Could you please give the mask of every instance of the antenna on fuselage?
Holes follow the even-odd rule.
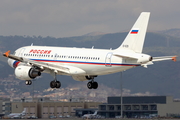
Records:
[[[30,45],[33,46],[33,43]]]

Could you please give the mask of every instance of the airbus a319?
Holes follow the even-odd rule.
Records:
[[[79,81],[84,81],[89,80],[86,86],[90,89],[98,89],[98,83],[94,79],[96,76],[110,74],[119,72],[139,66],[147,67],[147,65],[151,65],[156,61],[168,60],[172,60],[176,61],[176,56],[153,57],[147,54],[142,53],[144,41],[147,29],[150,13],[148,12],[142,12],[137,20],[129,32],[122,44],[116,49],[97,49],[91,48],[93,49],[64,47],[40,46],[25,46],[18,49],[13,53],[15,54],[10,54],[10,51],[5,52],[3,55],[8,58],[8,63],[11,67],[15,68],[15,75],[18,79],[25,80],[26,85],[31,85],[32,81],[31,80],[41,75],[42,72],[51,74],[54,78],[54,80],[50,82],[50,88],[61,88],[61,82],[56,79],[56,75],[63,75],[72,76],[73,79]]]

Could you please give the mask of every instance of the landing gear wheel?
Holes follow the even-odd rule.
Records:
[[[91,82],[93,81],[89,82],[88,81],[87,86],[89,89],[93,89],[91,88],[96,89],[98,88],[98,83],[96,82]]]
[[[32,83],[31,79],[30,81],[29,79],[29,85],[33,84]]]
[[[60,88],[61,86],[61,85],[60,81],[56,81],[56,88]]]
[[[93,88],[92,84],[93,86],[92,82],[88,82],[87,85],[88,88],[91,89]]]
[[[29,84],[28,80],[26,80],[25,83],[27,86]]]
[[[25,83],[27,85],[31,85],[32,83],[32,81],[30,80],[26,80]]]
[[[55,81],[51,81],[50,83],[50,87],[53,88],[57,87],[56,86],[56,82]]]
[[[50,83],[50,87],[53,88],[60,88],[61,86],[61,85],[60,81],[51,81]]]
[[[98,83],[97,82],[93,82],[93,89],[97,89],[98,87]]]
[[[91,81],[87,83],[87,87],[90,89],[93,89],[91,88],[96,89],[98,88],[98,83],[94,81],[94,77],[98,77],[96,76],[86,76],[86,79],[91,80]]]

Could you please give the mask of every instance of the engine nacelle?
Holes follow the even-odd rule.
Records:
[[[16,77],[19,79],[24,80],[30,80],[36,78],[36,77],[41,75],[41,72],[37,69],[33,69],[32,67],[28,66],[18,66],[17,68],[16,66],[15,73]]]
[[[150,56],[145,54],[141,54],[139,57],[138,61],[136,62],[138,63],[142,63],[140,64],[145,63],[146,63],[150,61],[152,61],[153,58]]]

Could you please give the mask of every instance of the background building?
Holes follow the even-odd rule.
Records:
[[[131,96],[127,97],[123,97],[123,116],[126,117],[131,118],[136,117],[140,117],[159,116],[165,116],[167,117],[173,115],[179,115],[180,113],[180,101],[175,101],[174,102],[173,97],[169,96]],[[107,104],[103,104],[99,105],[99,114],[106,117],[107,118],[113,118],[117,116],[121,116],[121,101],[120,97],[108,97],[108,99]]]
[[[24,117],[35,116],[39,118],[48,118],[53,116],[60,117],[67,117],[72,116],[74,117],[76,113],[75,110],[76,109],[86,109],[91,108],[91,109],[95,108],[97,109],[99,104],[102,104],[98,102],[82,102],[84,101],[77,102],[77,100],[76,99],[74,103],[72,99],[71,102],[67,102],[51,101],[47,99],[45,100],[40,98],[34,101],[29,102],[31,101],[26,102],[26,100],[24,100],[20,102],[12,102],[12,113],[21,113],[26,107],[26,116]]]
[[[0,98],[0,116],[2,116],[7,115],[11,113],[11,103],[9,98]]]

